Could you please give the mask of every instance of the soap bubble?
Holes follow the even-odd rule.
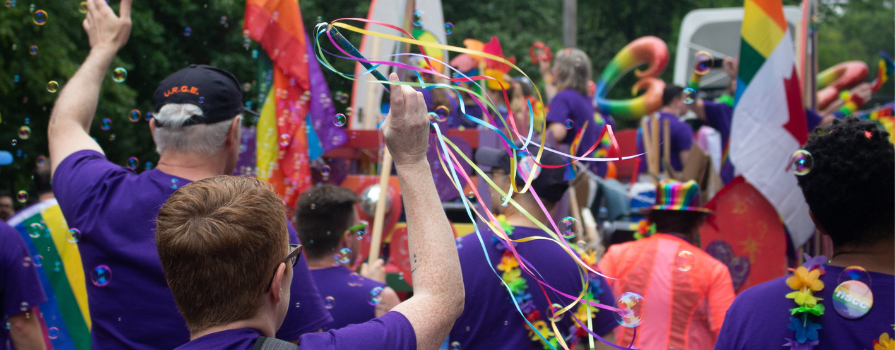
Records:
[[[437,107],[434,112],[436,116],[435,115],[435,119],[439,122],[445,122],[449,116],[450,114],[450,109],[447,107],[442,105]]]
[[[66,236],[66,240],[71,243],[77,243],[80,239],[82,234],[81,233],[79,229],[75,228],[70,228],[67,235]]]
[[[26,191],[22,190],[17,193],[17,198],[18,202],[23,203],[27,202],[28,198],[28,194]]]
[[[352,257],[352,253],[351,249],[347,248],[342,248],[339,252],[338,258],[338,262],[343,264],[347,264],[351,262]]]
[[[29,49],[29,53],[32,55],[36,55],[38,52],[38,46],[34,45],[31,45]]]
[[[118,67],[113,70],[113,81],[117,83],[121,83],[125,81],[127,76],[127,70],[122,67]]]
[[[347,121],[347,117],[343,114],[339,113],[334,116],[334,124],[337,126],[341,127],[346,125]]]
[[[33,259],[33,263],[35,267],[42,267],[42,262],[43,258],[41,255],[37,254],[38,255],[35,255]]]
[[[104,265],[97,265],[91,272],[91,280],[95,286],[100,287],[105,287],[110,283],[112,276],[111,270],[108,266]]]
[[[562,236],[567,239],[571,239],[575,237],[578,229],[578,221],[573,217],[569,216],[562,219],[561,224]]]
[[[348,277],[348,285],[353,287],[358,286],[362,284],[362,280],[360,275],[354,272],[352,272]]]
[[[284,147],[288,146],[291,142],[291,136],[288,134],[284,133],[279,136],[279,145]]]
[[[129,116],[129,120],[132,122],[138,122],[141,118],[141,111],[137,109],[134,109],[130,111]]]
[[[633,328],[639,326],[642,322],[642,308],[644,304],[644,300],[642,296],[636,293],[630,292],[625,292],[618,298],[617,305],[618,311],[614,313],[614,315],[618,324],[628,328]]]
[[[328,165],[324,165],[323,167],[322,165],[321,172],[320,170],[322,176],[326,177],[330,175],[331,171],[331,167]]]
[[[425,12],[421,10],[418,10],[413,13],[413,25],[417,27],[422,27],[427,17]]]
[[[29,304],[26,302],[22,302],[20,305],[20,311],[25,311],[29,309]]]
[[[227,24],[227,16],[222,16],[220,19],[220,24],[224,25]]]
[[[57,339],[59,331],[57,327],[51,327],[49,328],[48,329],[48,338],[51,339]]]
[[[450,343],[450,350],[459,350],[461,349],[461,345],[460,342],[456,341],[454,341]]]
[[[370,305],[378,305],[381,301],[383,288],[377,286],[372,289],[369,293],[368,300],[367,300]]]
[[[713,58],[711,54],[705,51],[699,51],[694,55],[696,63],[694,70],[694,74],[699,75],[704,75],[708,73],[712,68],[712,62]]]
[[[48,17],[47,13],[43,10],[36,10],[32,15],[33,22],[38,25],[43,25],[47,23]]]
[[[566,129],[572,129],[574,126],[574,121],[570,120],[572,119],[568,119],[565,121],[565,125]]]
[[[203,104],[205,100],[204,97],[200,96],[198,99],[198,103]]]
[[[450,35],[453,33],[454,25],[450,22],[446,22],[445,25],[445,33],[446,35]]]
[[[695,261],[695,257],[693,253],[685,250],[680,252],[679,252],[675,258],[674,262],[675,266],[678,270],[686,272],[691,270]]]
[[[813,166],[813,158],[811,154],[807,151],[803,150],[798,150],[791,156],[790,164],[788,168],[792,170],[797,175],[802,176],[808,174],[812,170]]]
[[[692,88],[688,87],[683,90],[683,96],[682,96],[684,104],[690,104],[694,103],[697,97],[697,91]]]
[[[559,313],[563,308],[563,306],[557,303],[553,303],[548,310],[547,309],[546,315],[548,319],[554,322],[560,322],[563,318],[565,314],[561,314]]]
[[[191,28],[190,27],[186,27],[184,30],[184,36],[187,37],[191,36],[192,32]]]
[[[106,131],[110,130],[111,126],[111,119],[107,118],[103,118],[101,122],[101,129],[105,131]]]
[[[88,12],[88,6],[86,1],[81,1],[79,5],[78,10],[80,13],[85,14]]]
[[[138,164],[138,159],[135,157],[130,157],[127,161],[126,166],[127,168],[132,170],[136,169],[136,168]]]
[[[58,91],[59,85],[56,81],[49,81],[47,85],[47,91],[51,93],[55,93]]]
[[[41,233],[44,231],[44,226],[39,223],[32,223],[30,226],[29,232],[29,236],[32,238],[39,238]]]
[[[32,260],[30,256],[27,256],[23,258],[23,264],[21,264],[25,267],[30,267],[31,265],[31,260]]]
[[[325,308],[328,309],[332,309],[333,307],[334,301],[334,297],[330,296],[327,296],[325,299]]]
[[[19,128],[18,133],[18,137],[23,140],[25,140],[29,139],[32,133],[31,127],[27,126],[23,126]]]

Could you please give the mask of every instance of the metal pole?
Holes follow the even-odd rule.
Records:
[[[577,10],[577,0],[563,0],[563,45],[566,47],[577,47],[577,22],[576,18]]]

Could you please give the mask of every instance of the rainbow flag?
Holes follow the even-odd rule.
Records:
[[[312,52],[311,41],[306,33],[297,1],[267,0],[247,0],[244,33],[260,43],[273,63],[273,84],[263,104],[257,126],[256,143],[256,165],[258,169],[258,178],[269,181],[288,206],[293,206],[299,194],[311,185],[311,162],[328,150],[343,145],[347,140],[344,130],[332,122],[335,112],[333,101],[321,70],[313,55],[309,58],[308,53]]]
[[[85,277],[77,244],[73,243],[69,228],[55,199],[49,199],[25,208],[6,222],[19,232],[27,244],[48,301],[39,306],[45,320],[50,341],[54,349],[66,349],[89,350],[91,346],[91,337],[90,332],[91,322],[88,309]]]
[[[809,214],[807,205],[793,173],[786,170],[790,156],[807,141],[807,121],[801,97],[799,82],[795,66],[793,41],[783,13],[782,0],[745,0],[744,14],[737,86],[729,146],[729,159],[747,181],[751,184],[772,204],[783,219],[791,235],[795,247],[801,246],[814,234],[815,228]]]

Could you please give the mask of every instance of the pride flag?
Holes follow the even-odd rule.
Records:
[[[28,246],[32,261],[35,266],[48,301],[38,307],[45,319],[50,341],[54,349],[66,349],[89,350],[91,346],[90,326],[91,322],[88,309],[85,276],[77,246],[69,232],[69,228],[55,199],[40,202],[21,211],[6,222],[19,232]]]
[[[808,140],[807,120],[802,102],[798,76],[795,67],[793,40],[785,19],[781,0],[746,0],[744,6],[745,12],[741,32],[742,36],[737,86],[729,146],[730,159],[745,179],[757,189],[775,208],[788,228],[795,247],[801,246],[814,234],[815,228],[810,218],[807,205],[794,174],[786,169],[790,156]]]
[[[256,145],[256,165],[258,169],[258,177],[272,183],[276,191],[288,206],[293,206],[299,194],[311,185],[311,162],[328,150],[343,145],[347,140],[344,130],[331,121],[335,114],[333,102],[318,63],[313,59],[309,60],[308,53],[312,51],[311,42],[306,33],[297,1],[267,0],[248,0],[246,6],[245,26],[244,33],[260,43],[273,63],[273,85],[263,105],[257,126]]]

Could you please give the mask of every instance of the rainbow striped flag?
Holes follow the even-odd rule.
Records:
[[[54,349],[66,349],[89,350],[91,346],[91,337],[90,332],[91,322],[88,309],[85,276],[77,246],[56,200],[50,199],[25,208],[6,222],[19,232],[27,244],[48,301],[39,306],[45,320],[50,341]]]
[[[782,0],[746,0],[744,6],[745,12],[741,32],[742,38],[737,86],[729,146],[729,159],[745,179],[757,189],[775,208],[784,221],[791,235],[795,247],[801,246],[814,234],[815,228],[810,218],[807,204],[792,172],[787,171],[786,166],[791,155],[807,141],[807,121],[801,97],[799,79],[796,73],[792,35],[784,17]]]

